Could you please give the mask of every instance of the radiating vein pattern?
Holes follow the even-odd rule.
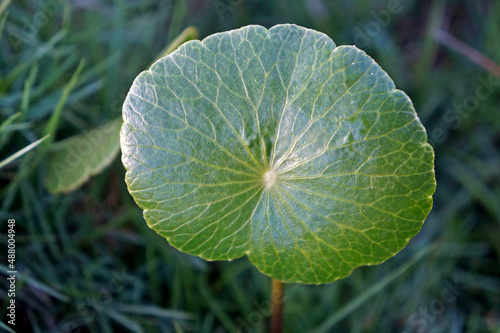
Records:
[[[293,25],[279,25],[268,30],[257,25],[213,35],[201,41],[188,42],[139,75],[128,93],[123,109],[124,124],[121,132],[122,160],[127,170],[126,181],[130,192],[144,213],[147,224],[180,250],[210,260],[232,259],[247,255],[253,264],[264,273],[286,282],[324,283],[345,277],[356,267],[381,263],[400,251],[420,229],[432,206],[432,195],[435,189],[434,154],[409,98],[395,87],[388,75],[365,53],[353,46],[337,46],[325,34]]]

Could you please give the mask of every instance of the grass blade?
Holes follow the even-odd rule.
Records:
[[[136,323],[132,320],[125,316],[115,311],[110,309],[106,309],[105,312],[108,316],[124,327],[129,329],[129,330],[133,332],[140,333],[144,332],[144,331],[141,326]]]
[[[70,302],[70,299],[66,296],[44,284],[30,277],[25,275],[18,272],[17,275],[19,280],[25,280],[27,284],[45,293],[46,294],[51,296],[61,301],[68,303]],[[1,264],[0,265],[0,272],[8,276],[7,272],[9,271],[7,267]]]
[[[429,245],[416,254],[402,266],[388,275],[383,279],[374,284],[362,294],[355,298],[343,307],[331,317],[324,321],[318,328],[313,331],[313,333],[317,333],[330,332],[332,327],[341,320],[350,314],[372,297],[381,291],[405,272],[411,267],[428,254],[435,248],[435,246]]]
[[[64,88],[61,96],[56,107],[45,128],[44,133],[46,135],[51,135],[51,139],[46,141],[44,145],[46,147],[52,143],[55,137],[55,135],[59,121],[62,110],[72,90],[73,89],[84,66],[85,61],[83,59],[79,65],[77,69],[71,78],[69,82]]]
[[[3,0],[0,4],[0,14],[2,14],[4,10],[8,7],[11,1],[12,0]]]
[[[33,149],[49,137],[49,135],[47,135],[42,138],[30,144],[24,148],[15,153],[9,157],[0,162],[0,169],[14,160]]]
[[[145,315],[160,317],[168,319],[183,320],[189,320],[194,319],[194,316],[186,312],[176,310],[172,310],[164,309],[159,307],[146,305],[131,305],[121,304],[117,305],[117,309],[123,312],[134,314]]]
[[[2,322],[0,322],[0,329],[2,329],[10,333],[17,333],[5,324]]]
[[[159,56],[157,57],[155,61],[171,53],[184,43],[191,40],[199,38],[198,37],[198,31],[195,27],[191,26],[183,30],[172,42],[168,44],[166,48],[160,52]]]

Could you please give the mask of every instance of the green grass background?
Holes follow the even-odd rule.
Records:
[[[339,45],[357,43],[389,73],[398,88],[410,94],[436,153],[437,190],[434,207],[421,232],[397,256],[378,266],[357,268],[347,279],[321,286],[287,285],[285,332],[500,332],[500,79],[433,38],[435,29],[443,29],[500,64],[500,1],[489,0],[400,0],[401,13],[391,14],[386,24],[372,14],[389,9],[393,0],[294,0],[211,0],[207,1],[99,0],[4,0],[0,2],[0,124],[16,113],[20,114],[0,131],[0,161],[50,132],[55,142],[93,128],[105,120],[121,116],[121,103],[135,76],[152,62],[165,46],[190,24],[199,29],[200,37],[254,23],[269,27],[279,23],[294,23],[325,32]],[[49,195],[43,183],[47,167],[49,140],[0,170],[0,315],[6,324],[7,219],[16,218],[17,267],[18,271],[16,332],[266,332],[269,312],[270,279],[260,273],[244,258],[228,262],[206,262],[179,252],[146,226],[124,183],[124,170],[119,159],[76,191],[62,195]],[[483,82],[492,81],[488,96],[484,97]],[[4,323],[0,330],[8,330]]]

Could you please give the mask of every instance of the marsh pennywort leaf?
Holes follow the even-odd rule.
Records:
[[[130,192],[140,207],[149,226],[182,251],[209,260],[228,260],[246,255],[260,271],[284,282],[325,283],[345,277],[356,267],[381,263],[400,251],[419,230],[431,208],[435,184],[432,148],[426,142],[426,133],[415,112],[410,100],[372,59],[354,46],[337,46],[326,34],[289,24],[276,26],[268,30],[257,25],[209,36],[205,40],[188,42],[171,54],[159,60],[136,78],[127,96],[123,109],[124,124],[121,131],[122,160],[127,171],[126,180]]]

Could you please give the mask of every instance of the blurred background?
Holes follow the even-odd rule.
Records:
[[[286,285],[285,332],[500,332],[500,65],[500,1],[492,0],[371,0],[271,0],[166,0],[1,0],[0,11],[0,163],[14,154],[20,156],[1,164],[0,175],[0,274],[1,330],[9,331],[6,314],[8,283],[7,241],[8,219],[16,219],[16,332],[266,332],[269,310],[270,279],[260,273],[244,258],[228,262],[207,262],[177,251],[147,226],[124,184],[124,169],[118,157],[116,138],[106,142],[103,130],[91,131],[120,117],[123,99],[137,74],[149,66],[187,26],[197,27],[200,39],[217,32],[257,23],[268,28],[279,23],[293,23],[327,33],[338,45],[355,44],[374,58],[412,99],[436,153],[437,190],[434,207],[422,229],[403,251],[380,266],[357,268],[349,278],[324,286]],[[112,158],[95,170],[80,170],[83,179],[64,193],[50,185],[51,160],[68,140],[78,134],[75,145],[84,134],[99,138],[93,148]]]

